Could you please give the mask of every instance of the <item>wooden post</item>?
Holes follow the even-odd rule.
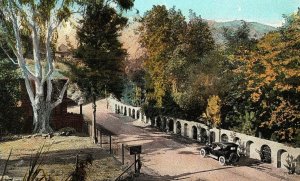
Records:
[[[136,155],[137,154],[134,155],[135,159],[134,158],[135,162],[134,160],[135,165],[134,163],[135,167],[135,173],[137,173],[137,165],[135,164],[137,164],[136,160],[137,162]]]
[[[80,115],[82,115],[82,104],[80,104]]]
[[[100,129],[100,145],[102,148],[102,131]]]
[[[110,154],[112,154],[112,146],[111,135],[109,135],[109,139],[110,149]]]
[[[97,129],[97,137],[98,143],[99,145],[100,137],[100,129]]]
[[[125,155],[123,154],[125,154],[124,149],[124,144],[122,144],[122,163],[124,166],[124,159]]]

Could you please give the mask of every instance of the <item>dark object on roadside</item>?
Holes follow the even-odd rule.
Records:
[[[136,160],[137,168],[137,173],[140,174],[141,166],[142,168],[142,163],[140,159],[140,158]]]
[[[92,154],[88,153],[81,153],[76,156],[76,164],[75,171],[71,173],[68,179],[70,178],[70,181],[84,181],[86,177],[86,168],[88,165],[88,164],[92,165],[93,159]]]
[[[239,161],[240,155],[239,157],[238,150],[238,145],[234,143],[226,142],[215,142],[211,144],[203,147],[202,147],[200,151],[200,155],[204,157],[207,156],[209,156],[218,160],[221,165],[229,164],[233,164]]]
[[[62,136],[70,136],[75,134],[76,132],[77,131],[73,128],[69,127],[66,127],[59,130],[59,135]]]
[[[130,150],[130,155],[141,154],[142,150],[142,149],[141,145],[136,145],[134,146],[128,146],[129,152]]]

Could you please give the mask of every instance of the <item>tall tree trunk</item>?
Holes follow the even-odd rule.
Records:
[[[33,106],[33,114],[34,128],[33,132],[36,133],[52,133],[53,131],[51,127],[50,126],[50,117],[52,109],[51,108],[51,103],[45,101],[44,98],[45,97],[40,97],[37,101],[35,106]]]

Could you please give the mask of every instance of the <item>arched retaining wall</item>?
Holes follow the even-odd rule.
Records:
[[[214,137],[216,142],[221,142],[221,135],[226,135],[229,142],[235,142],[241,146],[245,155],[251,158],[257,159],[261,160],[260,152],[263,146],[267,145],[271,150],[271,162],[273,166],[283,168],[286,163],[286,159],[288,155],[292,155],[296,159],[300,154],[300,148],[296,148],[290,147],[280,143],[264,139],[235,132],[229,130],[213,128],[209,130],[209,131],[214,133]],[[172,133],[176,134],[180,134],[189,138],[193,139],[193,133],[196,126],[197,132],[197,140],[205,139],[209,135],[208,131],[208,127],[204,124],[197,122],[184,120],[171,117],[164,116],[160,116],[160,120],[165,120],[167,125],[165,131],[169,132],[170,127],[169,123],[173,123],[173,129]],[[136,107],[129,105],[123,103],[112,97],[108,98],[109,103],[109,107],[111,111],[117,114],[121,114],[128,113],[125,115],[129,116],[129,111],[134,112],[135,115],[130,116],[136,118],[151,126],[151,120],[145,116],[140,107]],[[157,125],[156,121],[157,117],[156,116],[152,121],[156,127]],[[176,126],[180,124],[180,130],[178,130]],[[203,130],[206,130],[206,133],[203,133]],[[161,121],[160,125],[163,123]]]

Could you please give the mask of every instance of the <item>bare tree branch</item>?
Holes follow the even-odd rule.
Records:
[[[59,105],[62,101],[68,85],[69,81],[69,79],[68,79],[61,91],[59,96],[56,102],[55,102],[51,105],[51,109],[52,109]]]
[[[1,49],[2,49],[8,58],[13,64],[18,65],[17,61],[13,60],[6,50],[5,50],[1,44],[0,45]]]
[[[38,31],[38,29],[34,20],[33,19],[32,30],[32,37],[33,47],[33,51],[35,66],[36,75],[40,80],[42,77],[42,70],[41,66],[40,51],[40,47],[39,45],[40,39]],[[34,18],[33,16],[32,18]]]
[[[46,75],[43,79],[42,81],[43,83],[48,79],[49,79],[54,70],[53,65],[52,55],[51,50],[51,38],[53,30],[52,26],[49,21],[47,31],[46,43],[45,41],[46,49],[46,56],[48,67],[48,71]]]
[[[25,84],[30,100],[33,105],[35,104],[34,99],[34,95],[32,87],[30,82],[29,77],[34,78],[32,79],[37,80],[35,76],[30,72],[26,66],[25,61],[23,56],[21,40],[18,27],[17,19],[15,13],[14,13],[12,8],[11,1],[9,1],[8,4],[9,9],[11,17],[10,17],[12,21],[13,25],[13,28],[16,39],[16,49],[17,51],[15,52],[18,60],[18,63],[20,67],[23,71],[23,76],[25,80]]]
[[[33,91],[32,91],[33,89],[30,81],[27,75],[25,75],[25,72],[23,76],[25,80],[25,84],[27,92],[29,96],[29,98],[31,102],[31,103],[34,107],[35,104]]]
[[[10,0],[8,4],[10,15],[11,15],[10,17],[12,21],[14,34],[16,38],[16,54],[20,68],[24,71],[23,72],[29,76],[29,78],[34,79],[35,81],[39,81],[37,79],[30,70],[26,67],[25,62],[25,60],[23,56],[22,44],[20,35],[19,31],[18,22],[17,18],[12,8],[11,2]]]
[[[52,91],[53,87],[52,89],[52,83],[51,78],[48,78],[47,81],[47,94],[46,101],[49,102],[51,101]]]

